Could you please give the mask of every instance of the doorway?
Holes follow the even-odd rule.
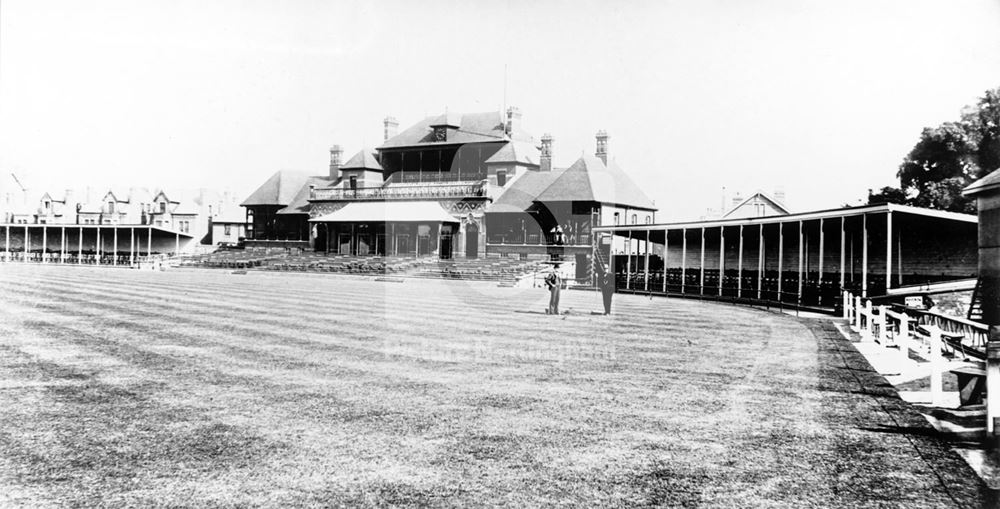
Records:
[[[471,222],[466,225],[465,240],[465,254],[466,258],[471,258],[473,259],[478,258],[478,251],[479,229],[478,224]]]

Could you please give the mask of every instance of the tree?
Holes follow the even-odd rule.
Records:
[[[900,180],[901,191],[909,197],[908,204],[924,207],[964,212],[972,212],[974,208],[969,200],[961,196],[961,189],[978,178],[980,172],[974,156],[976,148],[967,131],[967,126],[962,123],[946,123],[937,128],[924,128],[920,139],[901,164],[897,175]]]
[[[987,91],[975,105],[964,108],[959,121],[945,123],[935,128],[924,128],[919,140],[901,164],[897,173],[900,183],[900,188],[886,187],[876,193],[869,190],[869,204],[884,203],[900,203],[959,212],[976,212],[974,203],[961,195],[961,191],[969,184],[1000,167],[1000,88]]]
[[[898,188],[888,186],[883,188],[877,193],[873,193],[872,189],[868,189],[868,205],[891,203],[898,204],[908,204],[908,198],[904,192]]]

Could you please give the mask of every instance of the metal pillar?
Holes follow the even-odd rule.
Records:
[[[762,286],[763,274],[765,265],[764,260],[765,249],[764,240],[764,224],[759,224],[759,241],[758,264],[757,289],[757,298],[758,300],[762,299]]]
[[[83,229],[82,225],[79,229],[78,240],[78,259],[77,264],[82,264],[83,239]]]
[[[147,241],[147,257],[151,257],[152,233],[152,226],[147,226],[148,230]]]
[[[43,225],[43,238],[42,247],[41,260],[43,263],[47,262],[47,226]]]
[[[681,272],[681,294],[685,293],[686,279],[686,263],[687,243],[686,228],[682,228],[682,249]]]
[[[886,213],[886,259],[885,282],[886,295],[891,287],[892,271],[892,256],[893,252],[892,247],[892,238],[893,234],[892,221],[892,212],[891,210]]]
[[[797,302],[801,303],[802,296],[804,269],[804,259],[806,251],[804,244],[805,240],[804,229],[804,223],[800,219],[799,224],[798,255],[797,301]]]
[[[24,251],[24,258],[23,263],[27,263],[29,255],[30,235],[29,229],[27,225],[25,225],[24,230],[25,230]]]
[[[701,230],[700,264],[699,267],[699,294],[704,294],[704,286],[705,264],[705,229],[703,226]]]
[[[779,230],[779,242],[778,265],[778,281],[777,292],[778,302],[782,301],[783,279],[783,223],[778,222]]]
[[[862,215],[863,220],[862,259],[862,297],[867,298],[867,286],[868,253],[868,242],[867,219],[867,214]]]
[[[649,244],[650,231],[648,230],[645,232],[647,233],[645,241],[645,253],[644,270],[645,268],[644,277],[644,291],[649,291],[649,252],[650,242]]]
[[[741,224],[739,230],[738,253],[738,267],[737,294],[737,298],[741,298],[742,296],[743,249],[744,249],[744,225]]]
[[[839,285],[842,292],[845,286],[846,262],[846,216],[841,216],[840,243],[840,278]]]
[[[662,290],[665,295],[667,292],[667,275],[669,247],[668,230],[664,228],[664,242],[663,265],[663,273]]]
[[[113,255],[112,259],[113,261],[112,265],[117,266],[118,250],[118,230],[117,226],[113,226]]]
[[[631,272],[632,250],[632,231],[629,229],[627,243],[625,253],[627,257],[626,268],[626,284],[625,288],[630,290],[631,286]]]
[[[719,263],[718,290],[718,296],[722,297],[723,293],[723,282],[725,262],[724,255],[724,226],[720,226],[720,250],[719,254],[720,258]]]
[[[818,269],[817,284],[816,282],[818,304],[821,305],[823,296],[822,287],[824,264],[824,219],[821,217],[819,224],[819,252]]]

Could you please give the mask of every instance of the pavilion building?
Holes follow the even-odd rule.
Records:
[[[340,146],[331,147],[329,174],[318,177],[296,172],[277,172],[244,202],[248,216],[247,247],[252,249],[291,248],[354,256],[424,256],[444,259],[495,256],[543,259],[557,258],[576,265],[578,277],[589,271],[592,252],[591,227],[603,225],[652,223],[655,215],[655,205],[613,160],[608,161],[608,134],[599,131],[595,155],[581,157],[568,168],[552,168],[552,137],[546,134],[538,141],[522,127],[520,110],[512,107],[505,112],[466,113],[449,112],[424,119],[398,133],[398,123],[390,116],[383,121],[385,137],[381,146],[360,151],[342,164]]]

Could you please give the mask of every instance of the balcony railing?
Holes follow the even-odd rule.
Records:
[[[392,184],[385,187],[364,187],[355,189],[333,188],[314,188],[310,194],[310,201],[342,201],[375,200],[428,199],[453,198],[486,197],[486,188],[483,181],[466,182],[433,183],[413,184]]]

